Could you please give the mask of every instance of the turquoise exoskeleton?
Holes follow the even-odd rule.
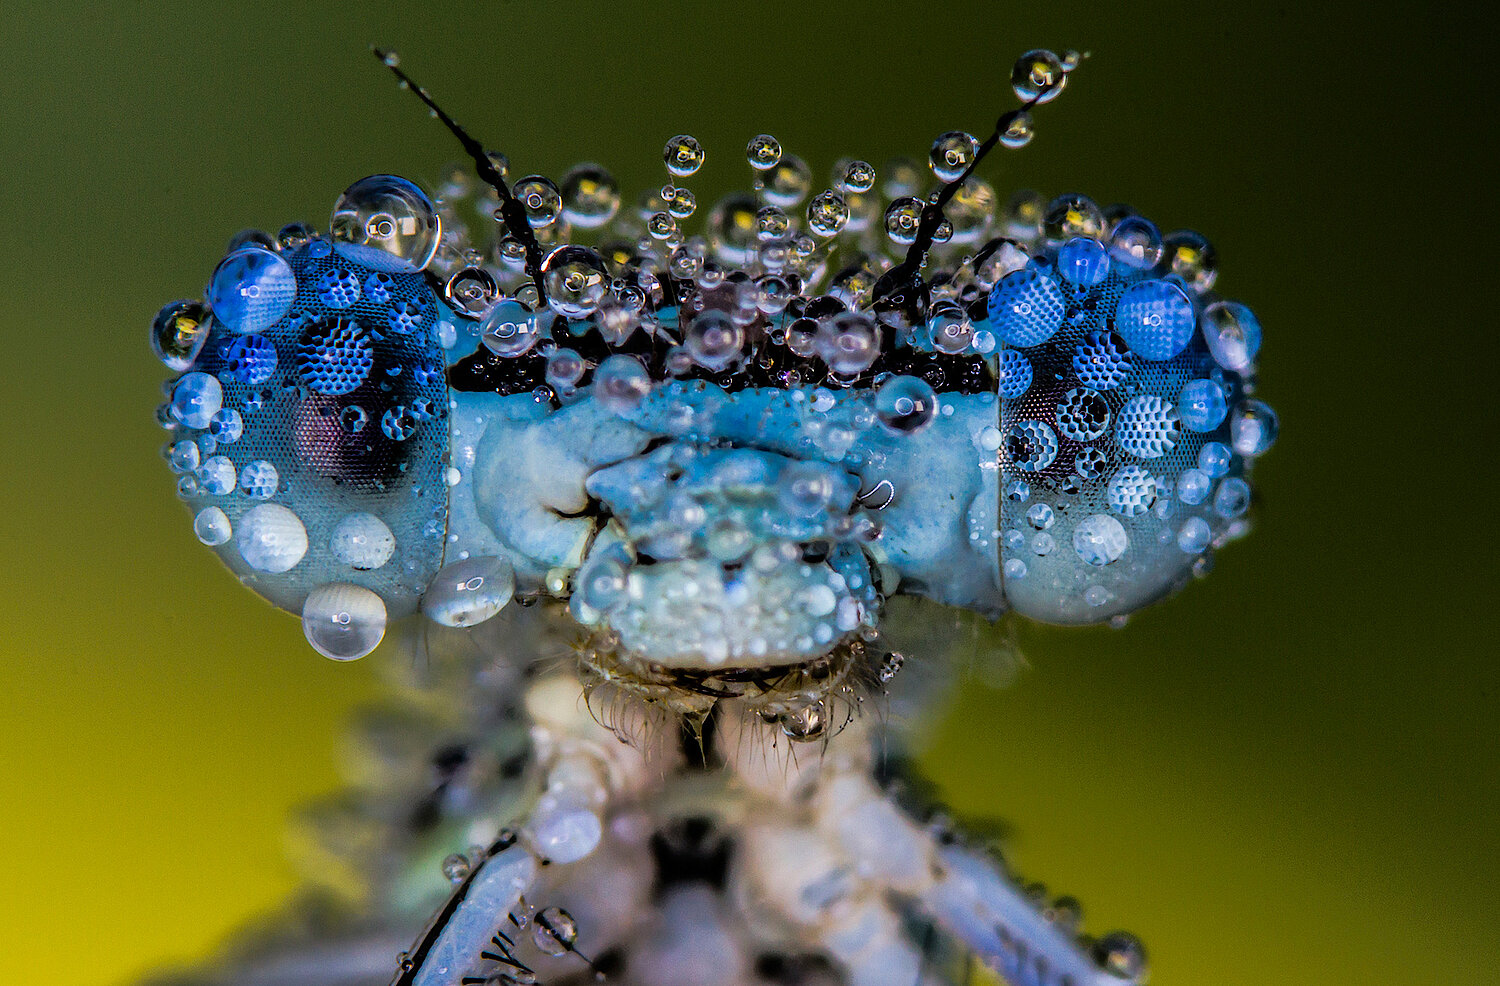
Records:
[[[598,973],[633,982],[944,982],[960,953],[978,955],[1016,983],[1082,983],[1143,976],[1139,946],[1125,936],[1078,939],[1070,906],[1037,907],[981,854],[918,822],[875,781],[874,727],[853,714],[901,670],[884,625],[896,596],[1070,625],[1117,620],[1176,589],[1246,525],[1249,465],[1275,440],[1276,418],[1252,393],[1261,329],[1249,309],[1215,295],[1216,261],[1207,240],[1077,196],[1016,198],[1003,212],[975,170],[992,147],[1029,141],[1032,109],[1056,95],[1076,61],[1031,51],[1016,66],[1022,109],[1003,115],[987,141],[950,131],[933,143],[931,195],[913,167],[845,162],[817,195],[807,165],[761,134],[746,149],[757,187],[717,203],[696,235],[690,179],[706,155],[690,136],[666,144],[667,185],[622,214],[615,181],[598,165],[515,180],[418,89],[474,158],[485,192],[455,175],[435,200],[403,178],[367,177],[339,198],[326,236],[302,224],[236,238],[200,302],[174,302],[157,317],[152,343],[178,376],[159,415],[196,533],[257,593],[302,617],[309,642],[328,657],[350,660],[375,649],[391,621],[420,611],[439,641],[467,640],[452,701],[464,740],[423,754],[446,765],[438,788],[383,788],[392,804],[421,799],[424,823],[392,823],[369,926],[389,934],[441,893],[393,863],[483,844],[444,867],[458,888],[395,972],[398,983],[501,983]],[[538,654],[522,636],[573,640],[575,659],[528,678],[516,672]],[[503,722],[528,721],[517,772],[497,770]],[[789,741],[831,743],[838,749],[810,764],[784,761]],[[487,222],[464,224],[458,210],[476,197]],[[698,753],[677,748],[676,724],[687,723]],[[600,742],[611,730],[634,741],[628,753]]]

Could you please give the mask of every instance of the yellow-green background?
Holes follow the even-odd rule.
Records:
[[[1016,868],[1084,899],[1091,928],[1128,927],[1147,939],[1159,984],[1495,983],[1500,899],[1494,496],[1494,175],[1480,23],[1396,5],[1060,3],[700,3],[689,6],[517,1],[463,6],[245,3],[159,12],[144,4],[8,3],[0,14],[0,316],[6,353],[0,387],[0,983],[123,982],[161,961],[190,959],[292,888],[279,837],[287,809],[336,783],[335,750],[346,710],[374,694],[374,661],[338,667],[305,649],[296,623],[243,592],[193,540],[150,420],[163,372],[146,350],[146,324],[162,301],[198,293],[231,232],[302,218],[324,224],[333,198],[354,178],[384,170],[430,180],[455,153],[443,132],[375,66],[364,46],[380,40],[523,173],[599,158],[632,190],[660,180],[659,148],[671,133],[692,132],[710,149],[699,200],[745,177],[740,148],[763,129],[825,173],[835,156],[918,153],[943,129],[983,130],[1006,102],[1008,64],[1030,45],[1092,49],[1061,101],[1041,112],[1035,145],[986,168],[992,183],[1126,200],[1167,226],[1198,225],[1220,246],[1223,291],[1255,305],[1267,330],[1262,389],[1281,412],[1285,436],[1256,476],[1264,495],[1254,536],[1224,553],[1212,578],[1116,631],[1018,630],[1030,668],[1006,691],[971,685],[927,761],[958,808],[1011,821]]]

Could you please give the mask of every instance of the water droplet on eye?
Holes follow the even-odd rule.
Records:
[[[535,314],[517,300],[502,300],[491,307],[480,322],[481,341],[491,351],[502,357],[516,357],[524,354],[534,346],[540,335],[540,324]]]
[[[1211,478],[1218,478],[1227,474],[1231,464],[1232,454],[1229,448],[1222,443],[1216,441],[1206,443],[1200,451],[1198,458],[1198,467]]]
[[[1128,546],[1128,538],[1122,525],[1115,518],[1102,514],[1094,514],[1085,518],[1074,527],[1073,546],[1079,558],[1089,565],[1100,567],[1111,564],[1122,556]]]
[[[198,468],[200,460],[200,451],[198,446],[195,442],[188,440],[173,443],[167,451],[167,459],[169,467],[175,473],[181,474],[193,472]]]
[[[467,856],[460,853],[453,853],[444,858],[441,864],[441,871],[445,879],[454,884],[462,883],[469,875],[472,869],[471,864]]]
[[[773,136],[766,134],[760,134],[749,141],[746,152],[747,160],[751,167],[759,171],[764,171],[776,166],[782,158],[782,150],[780,144]]]
[[[718,372],[728,368],[739,360],[744,342],[744,330],[722,311],[710,308],[694,317],[687,330],[683,344],[693,362],[713,372]]]
[[[238,478],[232,462],[227,456],[215,455],[207,459],[199,469],[197,475],[204,490],[210,494],[220,496],[230,494],[234,489]]]
[[[843,170],[840,182],[844,190],[853,193],[860,194],[868,192],[874,186],[876,179],[876,172],[874,167],[866,161],[851,161]]]
[[[1091,288],[1104,281],[1110,271],[1110,259],[1104,246],[1094,239],[1083,237],[1076,237],[1069,240],[1059,249],[1056,261],[1057,271],[1064,279],[1081,288]]]
[[[678,135],[670,139],[665,145],[663,155],[667,169],[673,176],[684,177],[694,175],[702,166],[707,155],[696,139],[688,135]]]
[[[848,222],[850,215],[850,209],[845,199],[834,191],[826,190],[812,199],[807,208],[808,228],[817,236],[828,237],[836,235]]]
[[[1050,529],[1055,521],[1055,514],[1050,505],[1038,502],[1029,507],[1026,513],[1026,517],[1028,524],[1037,530],[1042,531]]]
[[[1055,53],[1042,49],[1034,49],[1021,55],[1013,67],[1011,78],[1013,91],[1022,102],[1029,102],[1034,99],[1044,103],[1056,98],[1065,86],[1067,78],[1063,62]]]
[[[1033,116],[1028,112],[1018,111],[1011,117],[1010,121],[1000,135],[1000,143],[1010,149],[1017,149],[1025,146],[1031,142],[1035,133]]]
[[[1250,507],[1251,491],[1248,483],[1237,477],[1229,477],[1221,481],[1215,493],[1213,504],[1215,513],[1226,519],[1233,519],[1243,515]]]
[[[286,260],[271,250],[258,246],[249,246],[231,253],[222,260],[215,270],[206,293],[206,300],[216,319],[235,333],[252,333],[267,329],[282,319],[290,309],[296,295],[296,280]]]
[[[1066,194],[1054,198],[1047,206],[1042,218],[1042,234],[1050,240],[1061,242],[1077,237],[1100,239],[1105,228],[1103,213],[1099,206],[1085,195]]]
[[[932,423],[936,416],[937,398],[935,391],[926,381],[913,376],[899,375],[891,378],[881,385],[875,396],[876,415],[885,427],[897,434],[909,434],[919,431]]]
[[[1180,550],[1188,554],[1199,554],[1207,548],[1211,538],[1211,530],[1206,521],[1198,517],[1190,517],[1183,524],[1176,535],[1176,542]]]
[[[1192,431],[1202,433],[1214,431],[1223,421],[1228,410],[1223,390],[1219,384],[1210,379],[1196,379],[1185,383],[1180,392],[1177,404],[1178,410],[1183,426]]]
[[[1211,289],[1217,278],[1217,256],[1215,248],[1202,234],[1189,230],[1180,230],[1169,234],[1163,240],[1164,260],[1170,272],[1176,274],[1189,286],[1200,293]]]
[[[357,434],[368,424],[369,414],[360,405],[348,405],[339,414],[340,423],[349,434]]]
[[[232,535],[230,522],[224,511],[218,507],[209,507],[202,510],[195,516],[193,524],[194,532],[200,542],[208,546],[217,546],[228,542]]]
[[[1216,362],[1223,368],[1242,373],[1251,367],[1260,349],[1262,332],[1258,319],[1246,305],[1230,301],[1217,301],[1205,307],[1199,323],[1206,343]]]
[[[475,557],[449,565],[434,576],[422,598],[421,610],[430,620],[449,627],[470,627],[488,620],[501,610],[512,598],[515,586],[514,572],[510,562],[498,557]]]
[[[649,371],[636,357],[623,354],[615,354],[604,360],[596,370],[593,379],[594,397],[605,408],[617,414],[627,413],[639,406],[651,389],[652,383]]]
[[[379,569],[389,561],[395,551],[395,538],[389,527],[379,518],[372,514],[364,512],[355,512],[347,515],[336,525],[330,537],[329,547],[335,558],[354,569],[364,571]]]
[[[208,427],[213,415],[219,411],[223,402],[223,389],[217,378],[203,372],[190,372],[181,377],[174,385],[169,403],[171,416],[186,427],[199,429]]]
[[[1271,407],[1263,401],[1254,398],[1245,400],[1236,406],[1230,418],[1230,435],[1232,448],[1241,455],[1248,458],[1260,455],[1268,450],[1277,438],[1279,427],[1277,416]]]
[[[617,213],[621,202],[619,187],[610,172],[595,164],[581,164],[569,170],[564,176],[561,188],[563,218],[573,226],[583,229],[598,228],[608,223]]]
[[[299,517],[287,508],[274,504],[260,504],[245,513],[240,519],[235,535],[236,544],[245,563],[257,571],[274,574],[288,571],[299,563],[305,554],[308,546],[306,529]]]
[[[350,258],[382,270],[421,270],[427,266],[436,251],[442,234],[441,219],[428,195],[413,182],[391,175],[375,175],[360,180],[349,187],[336,202],[330,222],[332,238],[352,248]]]
[[[322,655],[334,660],[345,661],[358,659],[373,651],[383,637],[387,623],[387,612],[383,599],[371,590],[347,583],[330,583],[315,588],[307,597],[302,610],[302,622],[305,636],[311,646]]]
[[[970,134],[959,131],[950,131],[939,136],[932,144],[929,153],[929,165],[934,175],[941,181],[945,183],[957,180],[976,158],[979,148],[979,141]]]
[[[563,196],[554,182],[544,176],[532,175],[521,179],[512,187],[512,196],[523,206],[529,225],[535,228],[550,227],[557,219],[563,210]]]
[[[1110,258],[1116,263],[1133,270],[1147,270],[1153,267],[1160,261],[1163,249],[1162,237],[1156,226],[1145,218],[1131,215],[1120,220],[1110,232],[1108,250]]]
[[[199,301],[179,300],[170,303],[162,308],[153,320],[150,340],[153,352],[173,372],[184,372],[192,366],[209,334],[209,309]]]
[[[895,199],[887,208],[884,214],[884,223],[887,234],[896,244],[908,245],[915,241],[920,224],[923,206],[921,200],[911,196]]]
[[[558,314],[571,319],[585,318],[597,311],[608,287],[609,279],[603,257],[594,250],[582,246],[566,245],[552,250],[545,259],[541,267],[542,280],[549,307]]]

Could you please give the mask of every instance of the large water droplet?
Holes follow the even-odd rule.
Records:
[[[695,174],[702,166],[706,157],[706,153],[697,140],[689,135],[679,135],[673,137],[666,143],[663,154],[667,170],[675,176],[684,177]]]
[[[311,646],[321,654],[333,660],[345,661],[358,659],[373,651],[383,637],[387,623],[387,611],[383,599],[371,590],[347,583],[331,583],[317,587],[307,596],[302,613],[302,622],[305,636]]]
[[[181,372],[190,368],[201,350],[209,332],[209,309],[199,301],[180,300],[169,303],[160,310],[153,321],[150,341],[154,354],[173,372]]]
[[[343,244],[347,256],[380,270],[421,270],[427,266],[437,249],[442,233],[441,219],[428,195],[414,183],[393,175],[375,175],[360,180],[349,187],[335,204],[330,223],[333,238]]]
[[[450,564],[435,575],[421,601],[422,612],[436,623],[452,627],[469,627],[488,620],[501,610],[512,598],[515,586],[514,571],[509,561],[498,557],[476,557]]]
[[[259,246],[250,246],[231,253],[220,262],[213,275],[206,294],[206,300],[216,319],[237,334],[259,332],[276,324],[288,313],[295,299],[297,289],[296,280],[287,262],[279,254]]]

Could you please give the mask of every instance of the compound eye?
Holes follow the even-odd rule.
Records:
[[[1250,488],[1245,478],[1254,457],[1268,448],[1276,429],[1274,413],[1250,395],[1260,328],[1247,307],[1215,299],[1202,279],[1192,280],[1140,262],[1126,243],[1103,233],[1044,243],[1026,266],[1007,274],[990,293],[990,327],[1001,341],[1001,580],[1008,607],[1046,623],[1083,624],[1124,616],[1172,591],[1205,566],[1208,550],[1246,531]],[[1146,221],[1132,218],[1116,227],[1130,232]]]
[[[327,633],[310,626],[309,637],[326,655],[343,658],[360,656],[377,643],[385,621],[414,611],[424,587],[440,566],[447,516],[448,401],[439,301],[416,266],[396,263],[392,253],[372,246],[312,238],[277,251],[257,245],[236,250],[216,271],[208,295],[214,313],[190,365],[182,366],[191,346],[179,341],[182,312],[164,313],[154,335],[167,338],[180,375],[160,416],[173,434],[167,452],[182,496],[194,513],[194,530],[246,584],[280,608],[303,614],[305,604],[331,620]]]

